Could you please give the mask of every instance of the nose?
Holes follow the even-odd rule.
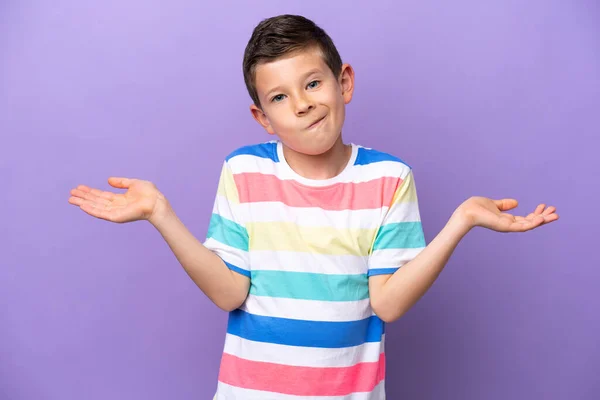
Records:
[[[311,98],[305,94],[298,96],[295,103],[295,111],[297,116],[302,116],[306,114],[311,110],[315,108],[315,105]]]

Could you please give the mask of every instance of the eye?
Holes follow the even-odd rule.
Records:
[[[311,89],[315,88],[319,85],[320,81],[316,80],[315,80],[311,82],[307,85],[307,88]]]
[[[274,96],[271,100],[271,102],[279,102],[283,100],[284,99],[284,95],[282,94],[281,94]]]

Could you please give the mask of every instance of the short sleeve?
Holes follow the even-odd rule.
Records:
[[[248,250],[249,244],[249,239],[243,216],[241,215],[239,197],[233,174],[227,162],[224,162],[220,177],[216,196],[210,221],[206,240],[204,245],[220,257],[230,269],[250,278],[250,270]]]
[[[374,239],[369,256],[368,267],[368,276],[387,274],[392,274],[403,265],[415,258],[426,246],[425,239],[420,217],[417,195],[413,173],[410,169],[408,173],[398,186],[395,192],[390,205]]]

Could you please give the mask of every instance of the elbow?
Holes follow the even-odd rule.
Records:
[[[221,305],[217,304],[216,304],[220,309],[226,312],[231,312],[240,307],[238,306],[237,306],[226,304]]]
[[[248,289],[241,291],[237,291],[226,296],[222,297],[220,303],[216,305],[223,310],[227,312],[235,311],[241,307],[245,302],[247,298],[248,294]]]
[[[394,308],[372,302],[371,307],[376,316],[380,319],[385,323],[390,323],[395,321],[399,319],[404,313],[400,308]]]
[[[383,322],[387,323],[391,323],[399,319],[402,315],[403,314],[397,313],[382,313],[381,315],[376,313],[376,314]]]
[[[240,300],[236,299],[223,299],[222,301],[216,302],[218,301],[213,301],[220,309],[226,312],[231,312],[239,308],[243,304],[245,299]]]

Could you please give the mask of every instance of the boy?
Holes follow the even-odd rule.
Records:
[[[150,181],[110,177],[109,184],[128,191],[120,195],[82,186],[72,190],[69,202],[95,217],[119,223],[145,219],[158,229],[190,277],[216,305],[230,313],[215,399],[267,400],[308,398],[370,400],[385,399],[384,324],[399,319],[433,284],[462,237],[476,225],[503,232],[523,232],[559,219],[554,208],[541,204],[528,217],[516,217],[502,212],[517,207],[516,199],[493,200],[473,196],[458,207],[444,228],[427,247],[420,221],[414,178],[410,167],[394,156],[352,144],[344,144],[341,135],[346,105],[353,99],[354,69],[343,63],[330,37],[310,20],[299,16],[283,15],[262,21],[255,29],[245,51],[243,65],[245,82],[253,102],[250,108],[253,118],[278,140],[235,150],[224,162],[206,242],[197,241],[176,216],[168,201]]]

